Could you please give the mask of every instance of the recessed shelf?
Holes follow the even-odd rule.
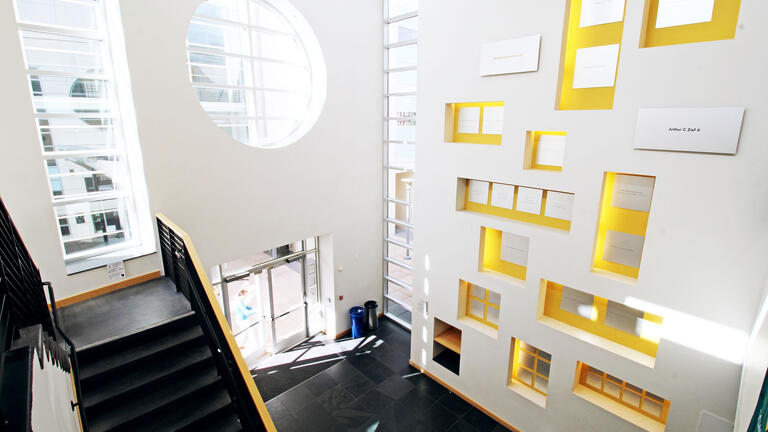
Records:
[[[526,279],[529,239],[530,238],[486,227],[481,227],[479,259],[479,271],[511,278],[516,284],[521,285]]]
[[[539,298],[538,321],[546,325],[571,336],[652,368],[654,367],[659,344],[663,317],[642,311],[581,291],[542,279]]]
[[[524,160],[524,169],[532,169],[559,172],[563,170],[563,161],[565,149],[566,132],[554,131],[532,131],[530,130],[526,132],[526,142]]]
[[[462,210],[486,214],[566,231],[570,231],[573,206],[575,197],[573,193],[481,180],[462,178],[457,178],[457,210]]]
[[[604,176],[602,196],[593,261],[593,270],[608,272],[634,280],[638,278],[647,227],[649,219],[652,197],[655,184],[655,177],[641,175],[606,172]]]
[[[468,103],[447,103],[445,109],[445,143],[458,143],[481,144],[501,145],[503,132],[504,102],[472,102]]]
[[[640,48],[663,46],[720,40],[733,39],[737,28],[740,8],[740,0],[715,0],[710,21],[679,25],[669,25],[662,23],[662,28],[657,28],[659,8],[659,0],[646,0],[642,31],[640,39]]]
[[[433,361],[457,375],[460,373],[461,341],[462,334],[461,330],[437,318],[434,318],[433,329],[434,338],[433,339]]]

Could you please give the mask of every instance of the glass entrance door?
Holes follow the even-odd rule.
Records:
[[[272,324],[272,336],[274,352],[278,352],[299,342],[309,337],[306,294],[304,280],[304,256],[278,266],[268,268],[269,280],[270,312]]]

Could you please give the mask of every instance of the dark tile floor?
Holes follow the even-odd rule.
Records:
[[[350,349],[337,353],[338,359],[322,359],[312,366],[323,365],[323,370],[278,395],[265,396],[268,408],[279,432],[304,431],[472,431],[482,432],[507,430],[496,422],[439,384],[409,365],[410,333],[387,319],[382,319],[378,330],[357,343],[341,340],[339,344]],[[263,395],[277,387],[270,387],[269,381],[288,383],[293,381],[288,375],[296,374],[303,379],[308,372],[297,372],[305,367],[293,369],[287,364],[281,370],[276,367],[255,371],[257,383]]]

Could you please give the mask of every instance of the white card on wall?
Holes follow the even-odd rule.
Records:
[[[523,187],[518,187],[517,210],[538,215],[541,213],[541,207],[543,194],[543,190],[539,189]]]
[[[646,212],[650,211],[652,196],[655,182],[655,178],[642,176],[616,174],[613,189],[613,193],[611,205],[615,207]]]
[[[584,48],[577,49],[574,69],[573,88],[590,88],[613,87],[615,83],[620,48],[619,44],[610,45]]]
[[[485,76],[537,71],[538,69],[541,34],[519,38],[483,44],[481,48],[480,75]]]
[[[639,109],[634,141],[634,149],[711,153],[720,154],[736,154],[745,112],[745,107],[722,107],[718,108],[673,108]]]
[[[504,106],[490,106],[483,109],[482,134],[496,134],[500,135],[503,134]]]
[[[485,181],[474,180],[470,180],[469,185],[469,201],[474,203],[483,204],[488,204],[489,182]]]
[[[562,135],[539,135],[536,150],[536,165],[557,166],[563,166],[566,136]]]
[[[475,134],[479,133],[480,123],[480,107],[460,107],[458,111],[458,124],[457,133],[463,133]]]
[[[514,210],[514,199],[515,187],[514,185],[510,185],[498,183],[493,183],[493,186],[491,190],[491,206]]]
[[[107,275],[109,281],[114,281],[124,279],[126,275],[123,261],[117,261],[119,262],[111,263],[106,265]]]
[[[714,4],[715,0],[659,0],[657,12],[656,24],[656,28],[663,28],[700,23],[710,22],[713,18]]]
[[[624,16],[625,0],[583,0],[581,4],[580,27],[586,27],[616,22],[622,21]]]
[[[644,240],[644,236],[640,236],[617,231],[608,230],[606,234],[605,246],[603,256],[604,260],[639,269],[641,261]]]
[[[574,194],[551,191],[547,191],[547,196],[545,206],[545,216],[570,221],[572,217],[574,197]]]
[[[501,260],[523,266],[527,266],[527,262],[529,245],[529,238],[505,232],[502,232],[500,256]]]

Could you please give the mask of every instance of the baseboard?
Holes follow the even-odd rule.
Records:
[[[440,384],[473,406],[493,419],[497,422],[511,431],[516,432],[520,432],[520,431],[505,421],[470,398],[466,396],[441,380],[418,364],[413,361],[409,361],[410,365]]]
[[[351,332],[351,328],[349,328],[337,334],[334,338],[334,340],[337,340],[345,336]],[[383,312],[381,312],[377,315],[380,320],[383,316]]]
[[[56,299],[56,307],[64,307],[96,297],[138,284],[144,282],[158,278],[162,276],[161,272],[160,270],[129,278],[125,279],[118,282],[76,295],[62,299]]]

